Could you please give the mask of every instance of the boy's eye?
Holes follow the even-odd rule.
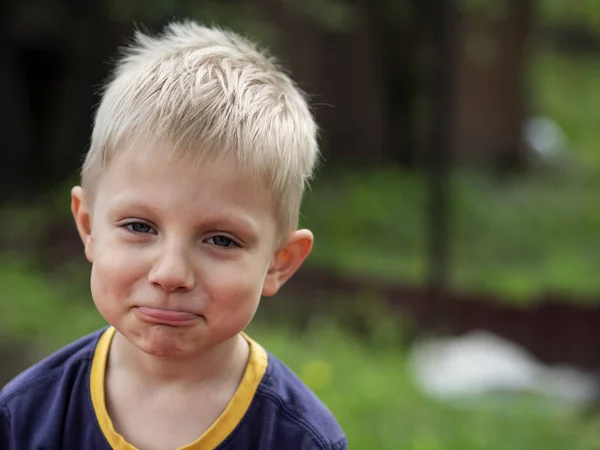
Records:
[[[238,244],[232,239],[222,235],[217,235],[207,239],[207,242],[220,247],[229,247],[238,246]]]
[[[155,230],[149,225],[145,223],[141,222],[134,222],[132,223],[126,224],[126,228],[136,233],[151,233]]]

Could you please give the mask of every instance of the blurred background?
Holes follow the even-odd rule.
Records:
[[[322,131],[323,164],[303,205],[302,223],[316,233],[316,247],[299,274],[274,298],[265,299],[250,332],[295,370],[339,418],[353,449],[600,449],[600,292],[598,232],[600,228],[600,2],[556,0],[128,0],[12,0],[0,4],[0,367],[0,385],[58,347],[105,324],[92,305],[88,284],[89,270],[69,212],[69,194],[88,144],[94,107],[114,55],[137,27],[157,32],[168,20],[186,18],[233,28],[271,48],[309,95]]]

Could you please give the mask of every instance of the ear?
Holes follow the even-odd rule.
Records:
[[[290,234],[282,246],[277,251],[266,276],[262,292],[262,296],[271,296],[277,293],[281,286],[294,274],[304,261],[309,254],[312,248],[314,240],[313,234],[308,230],[296,230]]]
[[[94,241],[92,233],[91,217],[88,205],[84,191],[80,186],[75,186],[71,192],[71,208],[78,232],[84,245],[85,254],[87,259],[91,262],[93,262],[93,248]]]

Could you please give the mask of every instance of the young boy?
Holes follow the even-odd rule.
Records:
[[[235,34],[188,23],[171,24],[160,37],[139,34],[119,62],[96,114],[90,149],[82,171],[82,186],[72,189],[72,210],[91,268],[91,291],[95,305],[110,326],[69,345],[16,377],[0,392],[0,448],[15,450],[56,449],[76,450],[117,449],[248,449],[275,450],[348,448],[344,434],[327,408],[283,364],[243,332],[256,311],[261,295],[272,296],[292,276],[312,249],[313,237],[309,231],[296,229],[302,192],[317,160],[316,126],[303,96],[290,79],[252,44]]]

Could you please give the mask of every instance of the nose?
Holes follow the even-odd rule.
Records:
[[[185,253],[182,249],[172,248],[164,249],[148,276],[148,281],[152,284],[160,287],[168,292],[185,291],[190,291],[194,289],[195,285],[195,279],[193,269],[189,260]]]

